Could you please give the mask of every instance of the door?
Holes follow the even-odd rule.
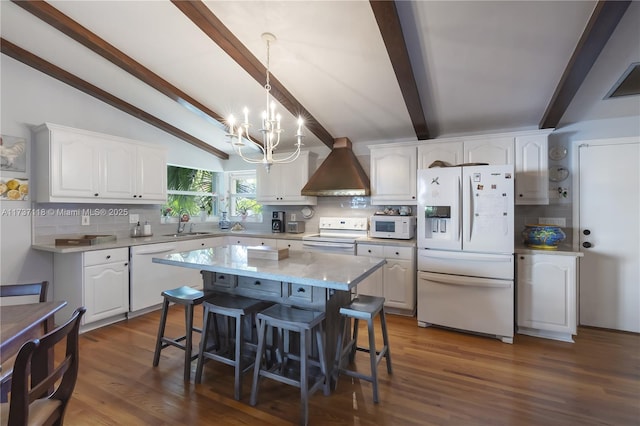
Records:
[[[461,233],[461,167],[448,167],[446,168],[435,168],[418,170],[418,198],[417,213],[417,247],[450,250],[462,250]]]
[[[640,176],[637,168],[640,163],[640,141],[638,137],[577,142],[577,170],[575,194],[578,199],[574,203],[574,223],[577,234],[573,239],[579,243],[579,250],[584,253],[584,258],[580,260],[579,275],[580,324],[591,326],[635,332],[640,332],[640,256],[639,243],[640,239],[639,212]]]
[[[463,176],[462,226],[463,232],[462,249],[466,251],[478,252],[513,253],[514,243],[514,169],[512,165],[503,165],[501,166],[485,166],[463,167]]]

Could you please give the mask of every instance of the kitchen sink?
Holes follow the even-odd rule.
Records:
[[[209,235],[213,233],[209,232],[186,232],[184,233],[165,234],[162,236],[171,237],[185,237],[192,236]]]

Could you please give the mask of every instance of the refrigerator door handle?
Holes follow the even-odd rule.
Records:
[[[420,272],[417,278],[440,284],[472,287],[499,288],[510,288],[514,281],[506,280],[499,280],[483,278],[462,276],[458,276],[441,274],[437,274],[425,272]]]
[[[468,199],[466,205],[468,216],[467,242],[470,242],[472,237],[474,222],[474,215],[475,207],[473,197],[473,186],[472,177],[468,175],[469,192]]]
[[[457,227],[455,231],[455,241],[462,241],[463,212],[462,209],[463,192],[462,187],[462,177],[459,175],[457,178],[457,189],[458,193],[457,196],[458,202],[457,211]]]

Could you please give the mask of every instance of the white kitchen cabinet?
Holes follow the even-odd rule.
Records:
[[[411,145],[392,147],[386,146],[370,146],[370,171],[371,205],[395,205],[404,204],[415,205],[417,201],[417,149],[415,145]]]
[[[305,249],[304,248],[302,240],[279,239],[277,239],[276,243],[276,247],[279,249],[283,248],[287,248],[290,250],[298,251],[302,251]]]
[[[427,169],[434,161],[443,161],[452,165],[462,164],[464,162],[463,158],[464,152],[462,141],[448,141],[450,142],[434,143],[425,143],[419,146],[418,147],[418,169]]]
[[[256,171],[257,181],[256,198],[258,202],[267,205],[317,205],[317,197],[307,196],[301,195],[301,190],[308,181],[311,175],[315,155],[307,151],[302,151],[298,159],[290,163],[277,163],[272,166],[269,172],[262,166],[258,165]]]
[[[113,136],[47,123],[36,128],[35,162],[37,171],[36,185],[36,197],[39,202],[116,203],[143,204],[157,204],[166,202],[166,152],[165,148]]]
[[[515,204],[521,204],[533,205],[540,204],[545,205],[549,203],[548,186],[548,134],[539,134],[516,137],[515,144],[516,155],[515,160],[515,170],[516,174],[515,189]]]
[[[66,300],[68,305],[56,314],[56,322],[60,323],[68,319],[77,307],[82,306],[86,307],[86,313],[82,319],[83,330],[106,324],[124,319],[129,309],[129,247],[120,248],[61,254],[54,253],[54,271],[53,294],[55,300]]]
[[[544,254],[517,254],[517,319],[518,333],[567,341],[573,341],[571,336],[577,333],[576,291],[577,257],[570,255]]]
[[[234,235],[230,235],[226,237],[226,243],[230,245],[260,246],[261,245],[273,247],[277,247],[277,240],[275,239],[264,238],[256,237],[238,236]]]
[[[357,286],[356,290],[357,294],[380,296],[385,297],[385,307],[390,308],[390,312],[411,315],[415,314],[416,300],[416,281],[415,248],[406,246],[365,244],[357,244],[357,256],[364,256],[385,258],[387,263]]]
[[[463,146],[463,153],[464,163],[487,163],[491,165],[503,165],[514,164],[514,137],[510,136],[499,136],[491,137],[489,136],[485,138],[465,140]]]

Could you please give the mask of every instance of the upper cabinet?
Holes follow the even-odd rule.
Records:
[[[548,134],[542,134],[540,135],[533,135],[516,137],[515,143],[516,155],[516,159],[515,204],[529,204],[533,205],[538,204],[544,205],[549,204],[548,181]]]
[[[515,178],[515,204],[548,204],[548,166],[547,151],[549,130],[521,133],[450,138],[428,141],[418,146],[418,168],[426,169],[437,160],[453,165],[467,163],[484,163],[496,165],[514,164]]]
[[[42,202],[161,204],[166,202],[166,149],[160,147],[122,138],[47,123],[35,129],[35,153],[37,201]]]
[[[268,173],[263,166],[258,166],[256,171],[257,181],[257,191],[256,198],[258,202],[267,205],[317,205],[317,197],[301,195],[301,190],[310,178],[312,170],[311,163],[315,157],[307,151],[302,151],[297,159],[290,163],[277,163],[272,166]]]
[[[415,145],[400,146],[394,147],[387,145],[383,146],[370,146],[370,171],[371,205],[382,205],[417,204],[417,150]]]

